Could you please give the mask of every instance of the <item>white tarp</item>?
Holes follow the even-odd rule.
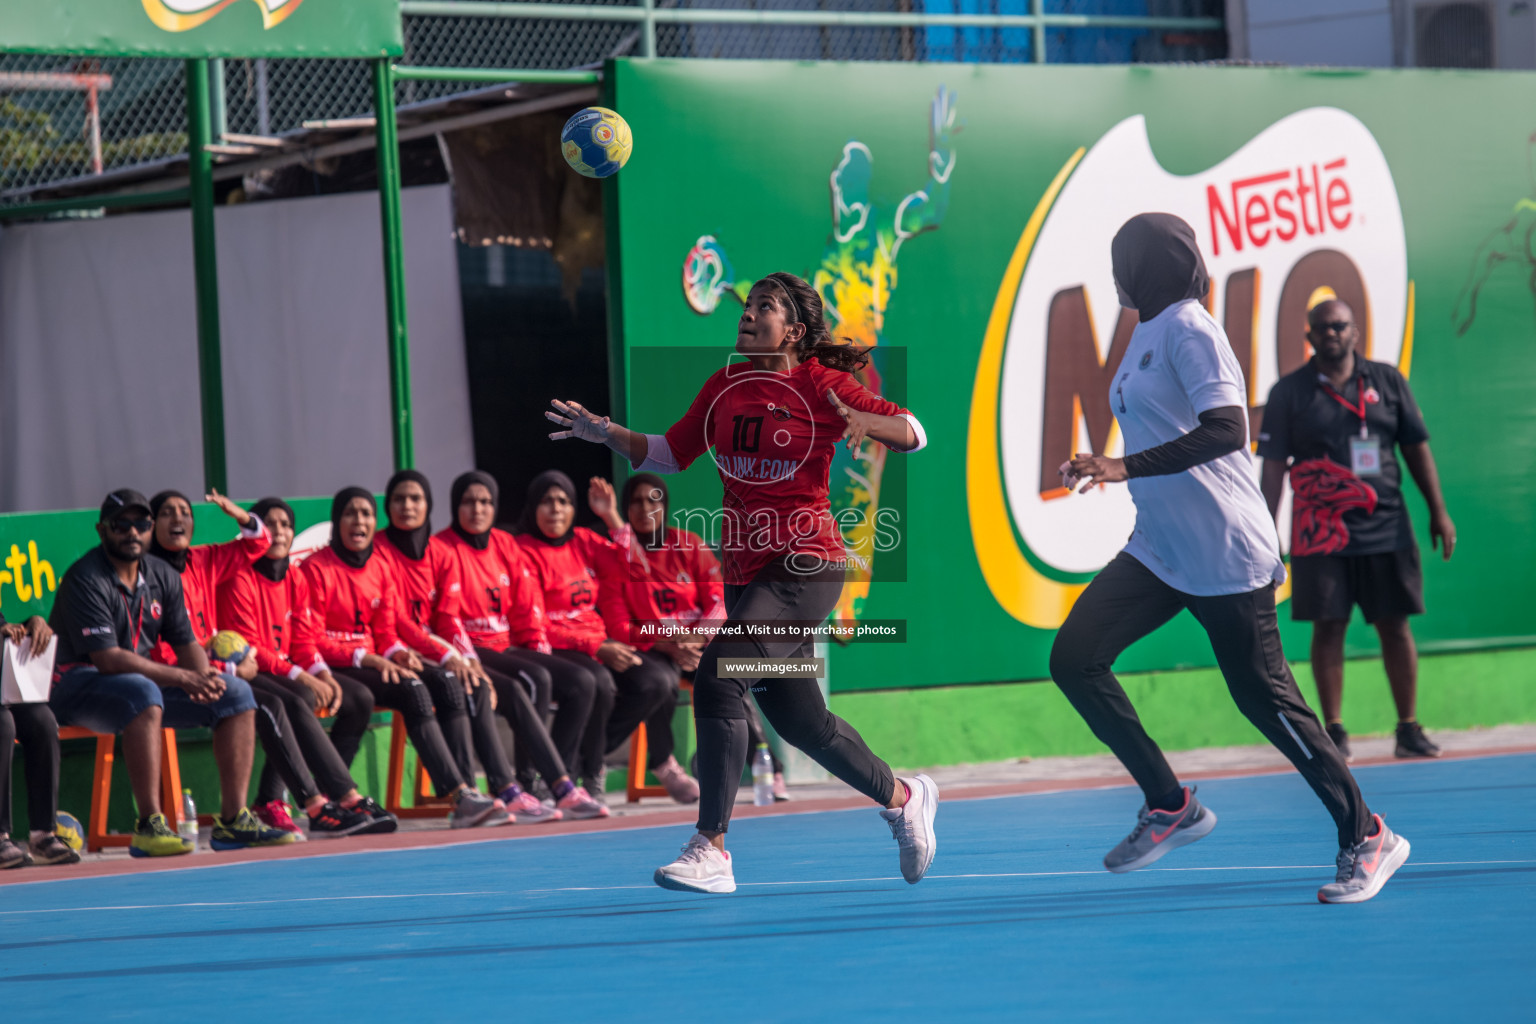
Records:
[[[19,225],[0,232],[0,512],[96,506],[109,490],[128,485],[149,494],[171,486],[199,498],[203,479],[190,217],[186,210],[74,222]],[[375,192],[221,207],[216,211],[229,488],[234,497],[325,495],[351,483],[381,491],[393,465],[378,196]],[[416,463],[445,495],[450,478],[474,464],[450,189],[446,186],[408,189],[402,198]]]

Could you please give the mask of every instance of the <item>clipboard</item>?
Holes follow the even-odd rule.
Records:
[[[58,648],[57,638],[50,642],[46,651],[36,657],[29,657],[32,642],[30,637],[25,637],[19,645],[3,641],[3,651],[0,655],[0,705],[47,702],[50,694],[55,654]]]

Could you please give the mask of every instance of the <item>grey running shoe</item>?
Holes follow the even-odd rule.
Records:
[[[1439,758],[1442,750],[1427,737],[1419,723],[1415,722],[1400,722],[1397,727],[1395,753],[1396,758]]]
[[[705,836],[696,833],[682,849],[682,853],[675,861],[656,870],[653,881],[659,886],[671,890],[710,893],[729,893],[735,891],[733,864],[729,853],[715,848]]]
[[[881,810],[880,815],[888,824],[899,848],[901,873],[909,884],[915,884],[921,880],[932,863],[937,847],[934,823],[939,795],[938,787],[929,776],[920,774],[913,778],[897,780],[908,785],[910,796],[902,808]]]
[[[1137,824],[1131,833],[1104,858],[1103,864],[1110,872],[1123,873],[1147,866],[1175,848],[1191,843],[1210,833],[1217,823],[1216,815],[1196,800],[1194,787],[1185,787],[1185,804],[1177,811],[1151,810],[1144,804],[1138,813]]]
[[[1323,903],[1354,903],[1370,900],[1409,857],[1410,843],[1388,829],[1379,815],[1373,815],[1375,830],[1373,834],[1354,846],[1343,849],[1338,853],[1336,881],[1318,890],[1318,900]]]
[[[472,789],[460,789],[453,799],[453,808],[450,815],[450,826],[454,829],[501,825],[510,822],[505,806],[500,800]]]
[[[1342,723],[1331,723],[1326,726],[1326,733],[1346,763],[1352,762],[1353,758],[1349,742],[1349,736]]]
[[[663,764],[654,768],[652,772],[675,802],[682,804],[695,804],[699,800],[700,790],[697,781],[688,775],[674,757],[669,756]]]
[[[0,838],[0,870],[20,868],[32,864],[32,858],[25,847],[6,836]]]

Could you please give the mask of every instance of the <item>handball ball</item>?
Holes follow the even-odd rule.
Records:
[[[60,810],[56,814],[56,823],[55,832],[72,850],[79,852],[84,848],[86,831],[78,819],[68,812]]]
[[[561,151],[567,163],[581,175],[594,178],[604,178],[616,173],[629,159],[632,148],[631,130],[626,121],[616,112],[605,107],[593,106],[580,110],[567,121],[561,133]]]
[[[241,635],[233,631],[221,630],[209,642],[208,649],[211,656],[233,667],[243,662],[250,650],[249,644]]]

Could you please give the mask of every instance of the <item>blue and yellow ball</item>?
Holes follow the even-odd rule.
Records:
[[[84,848],[86,839],[86,830],[79,820],[66,811],[61,810],[56,813],[56,825],[55,832],[72,850],[79,852]]]
[[[208,652],[211,658],[226,663],[231,669],[243,662],[250,652],[250,646],[241,634],[228,630],[220,630],[208,643]]]
[[[609,108],[594,106],[581,109],[567,121],[561,133],[561,150],[565,160],[575,171],[587,177],[604,178],[616,173],[629,159],[632,148],[631,130],[624,118]]]

